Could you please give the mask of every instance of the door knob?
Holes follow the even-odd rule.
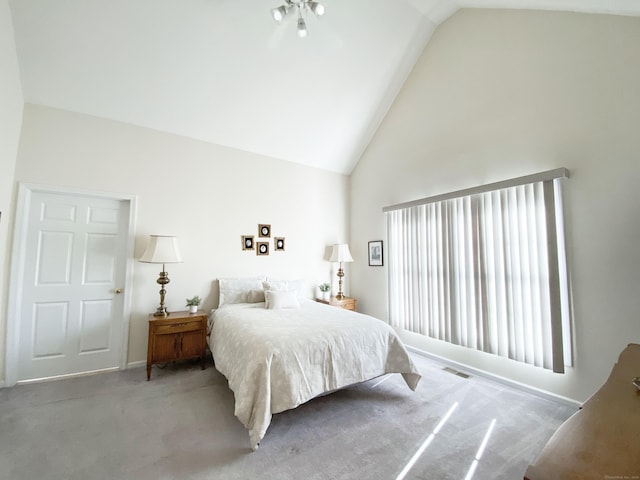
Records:
[[[114,291],[115,294],[120,294],[122,293],[122,289],[120,288],[116,288]]]

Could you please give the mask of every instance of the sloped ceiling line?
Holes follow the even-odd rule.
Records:
[[[325,0],[326,12],[320,19],[308,18],[309,37],[298,39],[295,28],[274,24],[264,0],[108,0],[68,0],[59,3],[48,0],[9,0],[13,19],[24,101],[129,123],[344,174],[351,173],[436,27],[460,8],[519,8],[633,15],[640,16],[640,0]]]

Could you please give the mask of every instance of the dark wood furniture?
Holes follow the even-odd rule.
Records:
[[[147,380],[150,380],[152,364],[166,363],[177,360],[195,358],[201,358],[201,368],[205,369],[206,357],[207,314],[201,310],[193,314],[186,311],[170,312],[167,317],[157,317],[150,313],[149,318],[147,368]]]
[[[329,300],[316,299],[316,301],[322,303],[342,308],[353,311],[356,311],[357,302],[355,298],[345,297],[341,300],[336,299],[335,297],[331,297],[331,299]]]
[[[525,480],[545,480],[636,479],[640,478],[640,391],[632,384],[632,380],[640,375],[640,344],[629,344],[622,352],[607,381],[591,398],[584,403],[581,409],[560,426],[548,442],[534,464],[528,467],[524,476]]]

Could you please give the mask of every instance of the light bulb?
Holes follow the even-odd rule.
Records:
[[[298,36],[302,38],[307,36],[307,33],[306,24],[303,18],[299,16],[297,24],[297,30]]]
[[[282,6],[275,8],[271,10],[272,16],[276,22],[281,22],[284,17],[287,13],[287,8],[283,5]]]
[[[322,16],[325,12],[325,8],[323,4],[317,2],[313,2],[313,1],[308,3],[309,6],[312,12],[318,16]]]

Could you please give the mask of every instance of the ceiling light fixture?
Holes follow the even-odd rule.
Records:
[[[296,10],[298,15],[297,26],[297,30],[298,36],[302,38],[307,36],[307,29],[303,14],[303,11],[310,11],[317,16],[322,16],[325,11],[324,5],[318,2],[310,0],[285,0],[284,4],[271,10],[272,17],[279,23],[290,13]]]

